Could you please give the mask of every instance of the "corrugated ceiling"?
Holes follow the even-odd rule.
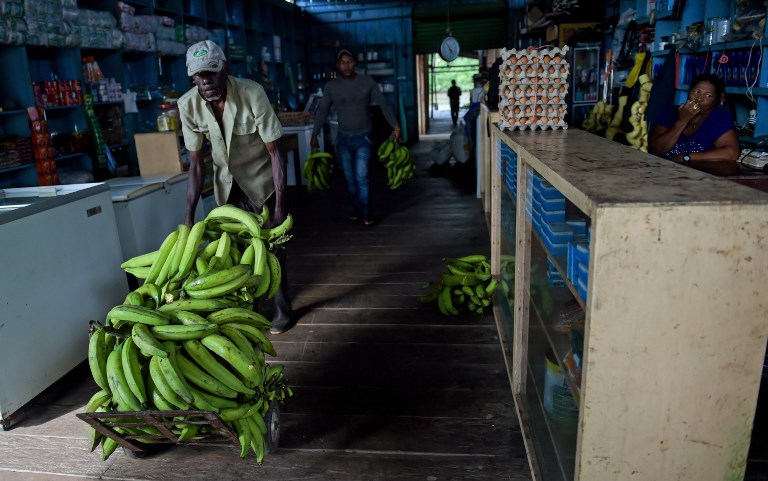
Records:
[[[447,34],[446,30],[449,25],[452,35],[459,41],[462,51],[467,51],[492,48],[505,46],[507,42],[507,2],[503,0],[495,0],[483,2],[461,2],[461,6],[455,2],[439,6],[414,3],[413,14],[414,49],[416,53],[432,53],[436,52],[441,41]]]
[[[508,42],[508,11],[511,5],[517,4],[521,0],[475,0],[471,1],[453,0],[314,0],[297,0],[296,4],[309,11],[315,8],[327,9],[336,7],[340,10],[357,10],[362,7],[381,6],[404,6],[412,8],[413,30],[413,43],[415,53],[425,54],[437,52],[440,42],[447,35],[446,30],[449,24],[452,35],[459,41],[462,51],[468,52],[474,50],[504,47]]]

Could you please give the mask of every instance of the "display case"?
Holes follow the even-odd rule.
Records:
[[[586,43],[571,46],[569,62],[571,70],[569,94],[567,98],[568,102],[569,124],[578,128],[597,102],[601,91],[600,53],[601,49],[599,43]]]
[[[534,479],[547,481],[658,480],[714,481],[743,479],[768,335],[768,305],[760,291],[768,281],[768,255],[764,240],[768,225],[768,195],[647,154],[579,130],[503,132],[493,125],[491,243],[493,274],[503,282],[494,312]],[[514,265],[514,289],[510,272]]]

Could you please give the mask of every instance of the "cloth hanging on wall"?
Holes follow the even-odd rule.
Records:
[[[674,46],[672,46],[663,63],[661,68],[654,78],[649,101],[645,112],[645,116],[647,123],[649,136],[653,129],[656,118],[660,111],[669,105],[674,104],[676,95],[677,77],[677,57],[678,55]]]

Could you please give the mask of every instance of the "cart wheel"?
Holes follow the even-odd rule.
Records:
[[[271,401],[264,420],[267,426],[267,434],[266,438],[267,448],[267,453],[272,454],[277,452],[280,434],[280,409],[278,403],[275,401]]]
[[[147,456],[149,452],[145,451],[134,451],[125,447],[122,447],[124,453],[128,458],[132,459],[143,458]]]

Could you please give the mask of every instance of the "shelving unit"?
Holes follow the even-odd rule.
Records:
[[[124,113],[125,140],[109,146],[126,166],[130,175],[139,175],[134,134],[157,130],[158,106],[166,96],[173,97],[184,93],[192,86],[186,73],[185,54],[118,48],[17,46],[0,44],[0,61],[14,67],[7,80],[7,87],[2,99],[11,101],[18,107],[0,111],[0,136],[15,135],[30,138],[25,108],[36,104],[30,82],[57,78],[83,81],[81,57],[91,56],[97,61],[105,77],[118,79],[124,89],[142,93],[136,101],[137,113]],[[280,97],[298,96],[296,78],[306,76],[296,68],[305,57],[303,18],[298,7],[281,0],[263,0],[258,2],[201,0],[126,0],[127,4],[134,8],[136,15],[156,15],[171,18],[182,33],[187,25],[207,29],[211,39],[219,43],[227,53],[233,75],[256,80],[264,85],[275,107],[280,103]],[[76,125],[79,130],[88,131],[83,105],[46,109],[51,131],[60,128],[67,133]],[[0,187],[37,186],[35,163],[0,170]],[[118,17],[118,0],[80,0],[77,7],[106,12]],[[268,60],[266,72],[260,68],[262,47],[266,47],[269,53],[273,52],[275,35],[281,38],[281,61]],[[94,173],[98,180],[109,173],[95,171],[88,153],[79,160],[83,168]],[[122,102],[95,103],[96,112],[123,106]],[[186,45],[193,43],[182,34]],[[75,160],[60,158],[69,164]]]
[[[703,481],[743,479],[768,335],[768,307],[758,292],[768,280],[768,254],[760,240],[768,224],[768,195],[649,155],[580,130],[506,132],[493,125],[492,129],[491,170],[491,260],[494,275],[509,283],[507,260],[514,256],[514,289],[500,289],[494,312],[534,478],[538,481],[588,481],[616,479]],[[552,232],[560,232],[553,211],[536,204],[559,195],[564,199],[564,218],[574,226],[584,223],[586,234],[573,237],[589,250],[579,275],[572,275],[573,252],[552,245]],[[563,314],[580,310],[584,312],[583,326],[563,324]],[[581,353],[581,370],[573,369],[571,353]]]
[[[356,70],[373,78],[380,86],[381,90],[391,107],[396,108],[398,96],[397,79],[397,63],[396,48],[394,44],[376,44],[353,45],[348,46],[356,58]],[[309,65],[310,83],[311,90],[315,92],[323,87],[336,73],[336,55],[340,48],[346,48],[335,44],[317,44],[313,50],[314,54]]]
[[[687,96],[689,79],[699,73],[707,72],[721,74],[726,80],[727,102],[735,113],[736,124],[740,126],[746,125],[752,109],[756,111],[756,122],[753,127],[753,136],[758,137],[768,134],[768,76],[768,68],[763,60],[768,53],[768,43],[764,40],[766,32],[765,28],[758,34],[763,38],[709,43],[704,35],[701,45],[692,48],[687,44],[676,51],[680,54],[678,77],[680,82],[675,102],[682,103]],[[706,0],[699,2],[687,2],[678,18],[670,9],[655,12],[655,36],[657,40],[664,36],[676,35],[683,40],[686,38],[686,27],[697,22],[706,22],[708,18],[719,17],[733,18],[733,2],[724,2],[720,0]],[[653,52],[654,64],[661,63],[669,55],[671,50],[667,49]],[[735,79],[727,75],[727,71],[739,64],[744,64],[745,72]],[[729,57],[729,62],[718,68],[717,60],[722,53]],[[637,0],[638,13],[647,11],[646,0]],[[638,23],[651,22],[651,17],[638,18]],[[658,7],[663,8],[661,3],[657,2]],[[747,86],[754,85],[750,90]]]

